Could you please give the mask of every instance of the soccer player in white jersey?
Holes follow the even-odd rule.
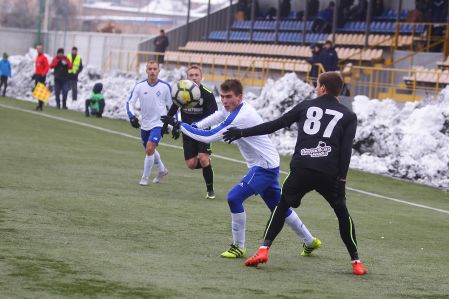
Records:
[[[239,139],[237,143],[241,153],[247,163],[249,171],[228,193],[227,198],[231,213],[233,242],[229,250],[223,252],[221,256],[227,258],[240,258],[246,255],[245,241],[246,221],[246,214],[242,203],[250,196],[259,194],[272,212],[280,200],[280,187],[278,182],[280,158],[278,153],[267,135]],[[228,79],[221,84],[221,98],[224,108],[196,123],[197,128],[166,116],[162,117],[163,122],[167,122],[176,128],[179,127],[184,134],[199,141],[207,143],[221,140],[226,129],[232,127],[244,128],[262,123],[262,119],[253,107],[243,100],[243,88],[241,82],[235,79]],[[322,243],[318,239],[313,237],[296,213],[291,209],[286,212],[286,222],[301,239],[304,243],[304,250],[300,255],[307,256]],[[216,125],[217,126],[209,130],[203,130]]]
[[[146,66],[147,79],[137,83],[132,91],[130,96],[126,104],[126,109],[131,125],[135,128],[141,128],[141,135],[142,143],[145,149],[146,157],[145,155],[143,174],[139,184],[144,186],[148,185],[148,181],[153,165],[156,164],[158,168],[158,173],[152,183],[159,183],[162,177],[167,175],[169,171],[165,167],[156,148],[161,139],[161,131],[163,124],[160,119],[162,116],[167,114],[167,109],[172,105],[171,92],[171,87],[167,82],[163,81],[158,78],[159,72],[159,65],[154,61],[149,61]],[[134,108],[135,102],[139,100],[141,113],[141,125],[135,113]]]

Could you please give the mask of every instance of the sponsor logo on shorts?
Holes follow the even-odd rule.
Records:
[[[301,149],[301,155],[303,156],[318,157],[323,157],[328,156],[328,152],[329,153],[332,151],[331,146],[327,146],[325,142],[319,141],[317,147],[308,149],[307,148]]]

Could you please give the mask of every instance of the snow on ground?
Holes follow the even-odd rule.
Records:
[[[355,140],[351,167],[369,172],[397,177],[442,188],[449,189],[449,87],[445,88],[436,99],[427,99],[420,102],[397,105],[393,100],[371,100],[364,96],[356,96],[353,103],[353,109],[358,117],[358,128]],[[113,72],[103,73],[98,69],[87,67],[79,76],[78,102],[72,102],[70,92],[67,103],[70,110],[84,111],[84,101],[89,98],[93,85],[98,82],[103,82],[106,102],[104,117],[127,119],[124,104],[136,82],[147,77],[142,68],[137,79],[134,73]],[[293,72],[275,81],[268,80],[259,97],[253,93],[246,93],[245,97],[259,112],[265,120],[273,120],[301,101],[315,98],[314,89],[299,79]],[[30,50],[25,56],[11,56],[10,60],[13,68],[13,77],[9,82],[7,95],[27,101],[35,101],[30,94],[34,84],[31,78],[36,50]],[[296,124],[290,128],[281,130],[270,136],[281,154],[289,155],[293,153],[296,140]],[[184,77],[185,67],[171,71],[161,70],[160,78],[172,84]],[[48,103],[55,107],[54,95]],[[49,75],[48,82],[52,82],[53,78]]]

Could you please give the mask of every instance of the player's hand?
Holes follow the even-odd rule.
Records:
[[[180,125],[180,122],[175,119],[176,118],[170,117],[165,115],[161,117],[161,121],[165,124],[166,123],[173,126],[173,128],[175,128],[179,129]]]
[[[140,128],[140,124],[138,118],[134,116],[130,118],[130,122],[132,126],[133,127],[137,129]]]
[[[164,135],[169,133],[168,126],[168,124],[164,123],[162,128],[161,131],[161,137],[165,136]]]
[[[172,137],[175,141],[176,140],[180,137],[180,130],[181,129],[177,128],[174,127],[172,131]]]
[[[230,143],[243,137],[242,132],[242,130],[235,127],[230,127],[225,133],[224,131],[223,137],[224,141]]]

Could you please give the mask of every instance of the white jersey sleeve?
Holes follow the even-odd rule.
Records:
[[[135,85],[125,105],[126,111],[129,119],[130,119],[135,116],[135,112],[134,107],[136,103],[136,102],[139,98],[139,85],[140,81],[138,84]]]
[[[245,102],[243,102],[232,112],[227,114],[224,120],[217,126],[209,130],[205,130],[193,127],[185,123],[181,123],[181,131],[186,135],[194,139],[205,143],[209,143],[223,139],[223,135],[229,127],[245,128],[254,126],[263,122],[262,118],[258,114],[255,109]],[[279,167],[280,160],[278,152],[270,140],[267,135],[261,135],[242,138],[236,141],[242,155],[246,160],[248,167],[252,167],[257,166],[265,168],[274,168]],[[205,122],[201,125],[209,125],[210,123]],[[211,114],[211,119],[214,118]]]
[[[224,121],[229,113],[225,109],[221,109],[216,111],[212,114],[201,120],[195,123],[197,128],[202,129],[204,129],[209,128],[218,124],[219,124]]]

